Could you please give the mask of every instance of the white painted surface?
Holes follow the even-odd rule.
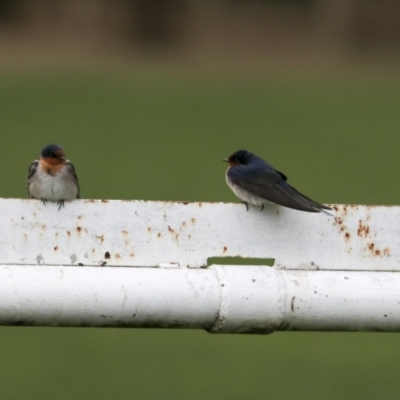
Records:
[[[117,268],[10,265],[0,267],[0,325],[9,325],[151,327],[166,328],[179,327],[205,329],[211,332],[232,333],[269,333],[276,330],[287,330],[400,331],[400,274],[395,272],[296,271],[280,270],[275,268],[247,266],[212,266],[206,269],[170,268]]]
[[[198,267],[207,265],[207,259],[213,257],[275,258],[278,267],[292,269],[399,271],[400,257],[400,207],[334,205],[333,216],[296,211],[275,205],[266,205],[264,211],[251,207],[247,213],[243,204],[124,201],[79,200],[68,203],[59,212],[56,204],[43,205],[39,200],[0,199],[0,264],[27,264],[94,265],[143,266],[176,265]]]

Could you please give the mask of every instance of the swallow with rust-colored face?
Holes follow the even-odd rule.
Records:
[[[255,206],[260,206],[263,211],[264,204],[275,203],[290,208],[302,211],[311,212],[323,212],[329,215],[325,210],[331,210],[331,208],[314,201],[299,192],[287,183],[287,176],[273,168],[273,167],[261,158],[245,150],[239,150],[234,153],[227,159],[223,160],[229,164],[226,174],[226,180],[228,185],[237,197],[244,201],[248,210],[248,204]]]
[[[29,167],[28,184],[28,190],[30,197],[41,200],[45,205],[47,201],[53,202],[57,202],[59,206],[59,210],[64,206],[64,202],[80,198],[78,179],[73,165],[70,161],[66,159],[65,154],[62,148],[55,144],[50,144],[42,149],[39,160],[35,160]]]

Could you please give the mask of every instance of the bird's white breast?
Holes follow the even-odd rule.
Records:
[[[47,199],[48,201],[73,200],[77,198],[78,189],[76,184],[67,167],[63,167],[53,175],[44,170],[39,162],[35,175],[32,180],[29,189],[31,196],[38,199]]]

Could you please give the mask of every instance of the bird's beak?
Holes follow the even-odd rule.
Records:
[[[221,160],[224,162],[230,162],[228,161],[230,160],[226,159]]]

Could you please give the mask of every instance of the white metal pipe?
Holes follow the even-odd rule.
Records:
[[[0,325],[151,327],[163,328],[172,327],[205,329],[212,332],[239,333],[268,333],[275,330],[386,331],[400,331],[400,273],[395,272],[335,271],[290,271],[267,267],[241,266],[212,266],[206,269],[168,268],[77,267],[30,265],[2,265],[0,269]]]

